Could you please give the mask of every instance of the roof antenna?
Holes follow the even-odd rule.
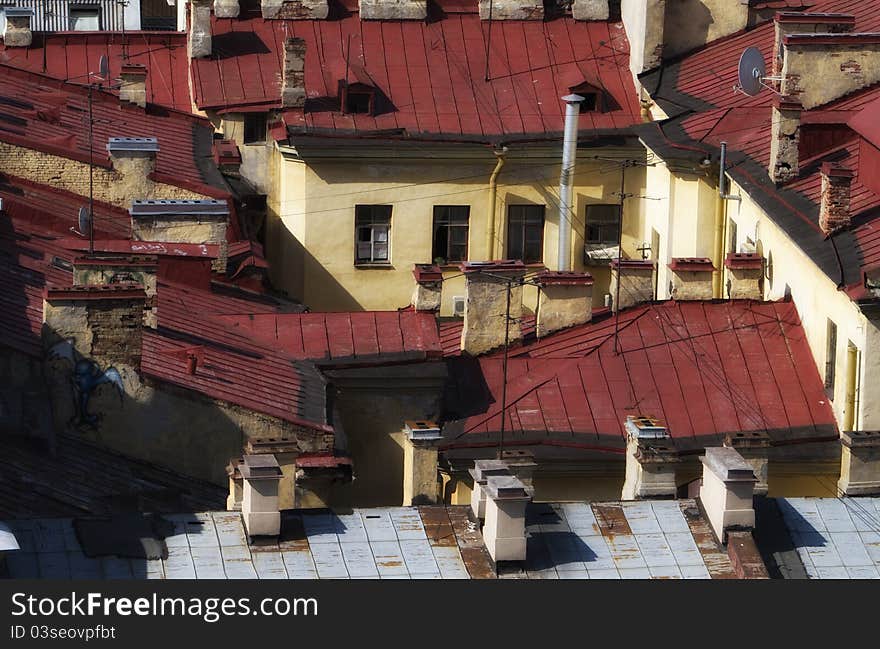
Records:
[[[89,145],[89,200],[87,226],[89,239],[89,256],[94,254],[94,191],[93,173],[94,169],[93,134],[94,121],[93,116],[93,92],[96,84],[94,78],[98,78],[98,86],[109,78],[109,62],[106,55],[102,55],[99,60],[98,73],[88,73],[88,117],[89,127],[88,131]],[[81,208],[79,223],[81,231],[85,230],[83,220],[82,210]]]
[[[747,47],[741,55],[738,67],[738,83],[733,86],[734,92],[741,92],[748,96],[756,96],[765,88],[777,94],[781,94],[774,88],[766,83],[766,81],[782,82],[783,77],[767,76],[765,62],[759,49],[755,47]]]
[[[488,27],[486,50],[486,59],[484,81],[489,82],[490,80],[490,58],[491,39],[492,27],[493,5],[493,0],[489,0]]]

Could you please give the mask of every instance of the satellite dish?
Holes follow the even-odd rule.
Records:
[[[80,207],[78,214],[78,224],[79,232],[82,236],[86,236],[89,231],[90,227],[90,217],[88,209],[85,207]]]
[[[101,55],[99,62],[99,74],[101,78],[105,80],[109,78],[109,68],[108,57],[105,55]]]
[[[766,71],[764,60],[762,55],[759,49],[755,47],[750,47],[744,50],[740,58],[738,69],[738,88],[751,97],[760,93],[765,86],[763,82],[765,77]]]

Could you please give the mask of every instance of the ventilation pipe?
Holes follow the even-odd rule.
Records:
[[[576,160],[578,125],[580,103],[585,100],[583,96],[572,94],[561,98],[566,104],[562,165],[560,181],[558,254],[558,270],[563,271],[571,270],[571,259],[570,240],[571,236],[572,180]]]
[[[487,246],[486,261],[495,259],[495,242],[497,229],[496,224],[497,218],[496,214],[497,210],[497,179],[505,163],[505,158],[508,148],[505,146],[493,151],[496,158],[496,163],[489,180],[489,234]]]

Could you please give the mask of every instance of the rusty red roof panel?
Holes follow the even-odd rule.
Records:
[[[675,440],[692,440],[751,430],[767,431],[776,442],[835,439],[836,424],[794,303],[735,301],[724,303],[670,301],[621,311],[619,326],[620,355],[614,353],[614,318],[607,317],[537,340],[532,337],[509,351],[505,430],[520,443],[559,443],[582,448],[596,448],[603,438],[624,436],[623,424],[628,415],[650,415],[662,420]],[[467,447],[474,439],[482,440],[500,429],[503,352],[481,356],[476,363],[451,362],[452,380],[473,386],[476,371],[488,389],[486,407],[460,421],[461,433],[450,446]],[[479,401],[471,394],[470,408]]]
[[[110,137],[157,137],[160,146],[154,174],[155,179],[217,198],[229,198],[228,189],[213,161],[212,152],[213,129],[206,119],[185,113],[149,105],[144,109],[122,102],[110,92],[94,91],[93,96],[93,141],[91,149],[94,163],[106,167],[110,166],[106,145]],[[4,120],[0,133],[0,141],[89,163],[88,90],[82,86],[57,80],[48,76],[0,64],[0,99],[3,103]]]
[[[248,14],[237,20],[213,19],[213,46],[218,55],[193,61],[192,75],[195,100],[199,108],[229,109],[256,106],[279,108],[283,42],[289,36],[306,40],[305,82],[308,101],[304,111],[286,111],[286,124],[307,129],[366,133],[401,128],[411,135],[479,136],[560,134],[563,127],[564,105],[559,98],[585,82],[603,90],[611,99],[608,111],[581,114],[581,129],[598,131],[625,128],[639,122],[639,108],[628,67],[628,43],[621,23],[562,18],[551,21],[494,21],[487,75],[486,55],[489,27],[472,6],[464,13],[449,13],[437,21],[361,21],[356,13],[337,20],[303,21],[268,20]],[[344,115],[338,110],[338,82],[354,69],[387,99],[376,115]]]
[[[82,83],[89,73],[97,70],[101,55],[107,56],[111,79],[117,79],[123,65],[144,65],[147,71],[146,88],[148,102],[187,112],[192,112],[188,83],[188,60],[185,33],[164,32],[130,32],[126,33],[98,32],[35,33],[31,47],[6,47],[0,42],[0,63],[47,75],[57,79]]]

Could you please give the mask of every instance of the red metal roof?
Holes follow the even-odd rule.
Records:
[[[121,101],[109,92],[95,91],[93,95],[94,130],[92,151],[95,164],[106,167],[111,166],[106,148],[109,137],[157,137],[160,148],[153,177],[157,180],[218,198],[227,198],[230,194],[212,159],[213,130],[207,119],[163,108],[149,107],[143,109]],[[13,144],[84,162],[89,162],[88,116],[88,91],[84,87],[6,65],[0,65],[0,98],[5,116],[0,131],[0,140]]]
[[[192,111],[188,81],[188,60],[185,33],[171,32],[129,32],[124,34],[111,32],[60,32],[40,34],[35,33],[31,47],[6,47],[0,42],[0,63],[43,74],[62,80],[71,80],[82,84],[88,73],[97,71],[100,56],[107,55],[111,79],[118,79],[122,65],[139,64],[146,66],[147,72],[146,85],[147,101],[186,112]]]
[[[625,435],[623,425],[627,415],[651,415],[663,421],[674,439],[681,440],[756,430],[767,431],[775,442],[837,438],[835,420],[793,303],[718,302],[671,302],[631,308],[620,313],[619,356],[614,353],[614,318],[608,317],[537,340],[532,339],[510,351],[508,365],[506,428],[514,438],[540,444],[544,438],[567,440],[570,445],[594,448],[600,437]],[[501,425],[502,351],[478,358],[478,366],[461,364],[464,372],[479,372],[489,391],[486,407],[462,421],[462,433],[451,446],[469,445],[471,437],[497,432]],[[464,380],[453,371],[453,380],[474,385],[473,377]]]
[[[361,21],[356,12],[338,20],[296,21],[264,20],[246,12],[237,20],[212,19],[214,56],[193,61],[192,73],[195,102],[200,109],[240,109],[247,106],[280,107],[280,85],[284,38],[297,36],[306,40],[305,73],[307,103],[304,111],[287,110],[284,118],[289,127],[363,133],[403,128],[411,137],[419,134],[492,137],[505,135],[562,133],[564,105],[560,98],[585,81],[606,91],[614,104],[608,111],[580,115],[581,130],[622,129],[639,122],[639,107],[628,65],[628,43],[621,23],[596,21],[585,22],[564,18],[547,21],[493,21],[488,71],[490,80],[486,82],[486,56],[489,22],[480,20],[474,4],[464,13],[451,12],[433,21]],[[339,111],[338,84],[355,67],[383,96],[377,115],[344,115]]]
[[[251,337],[276,346],[295,358],[319,361],[347,361],[354,363],[384,361],[391,362],[405,359],[416,360],[442,357],[442,351],[434,313],[410,311],[381,312],[224,315],[222,319],[232,328]]]

